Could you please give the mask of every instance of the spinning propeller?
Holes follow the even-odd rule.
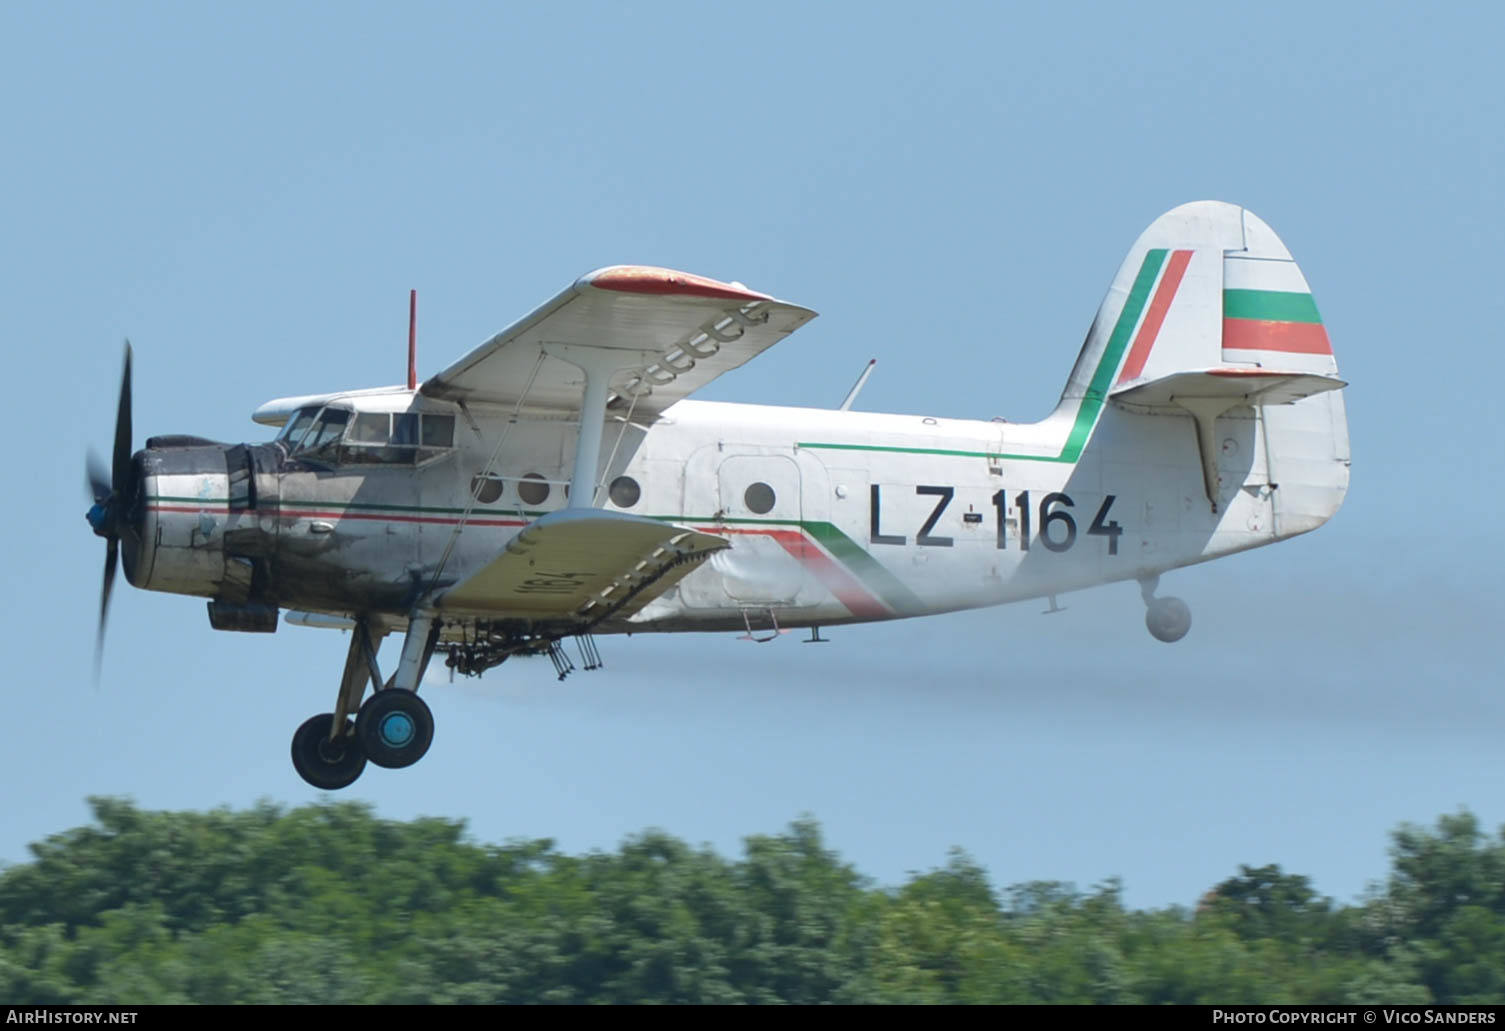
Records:
[[[125,344],[123,369],[118,405],[111,467],[108,471],[91,448],[86,459],[88,488],[94,503],[86,517],[96,535],[104,538],[107,543],[95,653],[95,671],[98,678],[108,610],[116,569],[120,542],[123,534],[134,533],[129,508],[136,493],[132,460],[131,347],[128,340]]]

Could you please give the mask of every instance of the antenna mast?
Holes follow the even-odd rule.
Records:
[[[414,391],[417,386],[416,363],[416,288],[410,291],[410,317],[408,341],[408,359],[407,388]]]

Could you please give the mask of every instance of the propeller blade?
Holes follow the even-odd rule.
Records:
[[[105,467],[102,460],[93,450],[89,449],[86,454],[86,473],[88,489],[92,500],[98,503],[103,503],[111,494],[110,470]]]
[[[102,654],[108,611],[116,569],[118,552],[118,540],[112,537],[107,540],[107,549],[101,595],[101,601],[95,653],[95,674],[97,682],[99,676],[102,662]]]
[[[112,488],[123,498],[130,473],[130,462],[132,454],[132,406],[131,389],[132,349],[127,339],[124,351],[124,362],[117,413],[112,466]]]

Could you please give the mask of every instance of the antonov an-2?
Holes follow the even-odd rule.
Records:
[[[430,746],[434,720],[417,690],[436,651],[459,674],[478,674],[517,654],[549,654],[562,674],[571,667],[566,638],[588,668],[599,664],[593,634],[742,630],[747,636],[988,606],[1130,579],[1140,582],[1152,634],[1177,641],[1191,623],[1185,603],[1154,594],[1161,573],[1315,530],[1339,509],[1350,477],[1346,417],[1332,348],[1303,274],[1269,226],[1239,205],[1198,201],[1160,216],[1134,244],[1101,304],[1055,411],[1033,424],[690,401],[689,394],[799,329],[816,313],[740,285],[657,268],[618,265],[591,273],[420,385],[410,364],[408,386],[286,398],[262,405],[253,418],[282,429],[272,443],[227,445],[189,436],[156,436],[132,455],[128,346],[110,471],[92,467],[90,524],[108,541],[99,631],[102,635],[118,550],[135,587],[205,597],[215,629],[273,632],[282,609],[291,623],[350,629],[349,653],[331,712],[308,719],[293,736],[292,761],[306,782],[328,790],[352,784],[369,761],[391,769],[415,763]],[[403,635],[394,669],[380,670],[377,650],[387,635]]]

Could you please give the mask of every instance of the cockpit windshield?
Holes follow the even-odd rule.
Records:
[[[317,450],[336,441],[342,436],[352,413],[348,410],[326,407],[321,413],[316,423],[303,440],[300,450]]]
[[[286,423],[276,439],[287,444],[290,449],[295,448],[320,410],[318,406],[301,408]]]

